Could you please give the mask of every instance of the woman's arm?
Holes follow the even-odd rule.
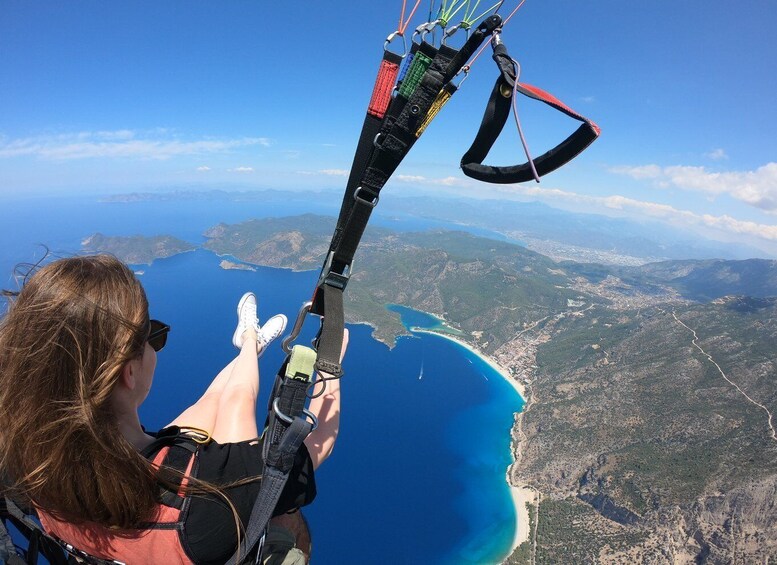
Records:
[[[314,387],[314,394],[321,391],[322,386],[326,387],[324,393],[310,401],[309,410],[318,417],[318,427],[304,440],[315,470],[331,454],[339,431],[341,403],[340,388],[340,378],[321,382]],[[349,335],[347,328],[343,336],[343,343],[340,359],[341,363],[348,345]],[[320,373],[321,378],[330,379],[333,377],[326,373]]]

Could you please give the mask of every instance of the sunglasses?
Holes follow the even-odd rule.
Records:
[[[148,342],[155,352],[159,352],[166,345],[168,334],[171,328],[170,326],[160,321],[151,319],[149,322],[149,333],[146,341]]]

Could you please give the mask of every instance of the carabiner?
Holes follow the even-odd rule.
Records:
[[[403,50],[401,56],[404,58],[407,53],[407,47],[406,40],[404,34],[398,31],[395,31],[389,35],[386,39],[384,43],[384,51],[388,51],[388,48],[391,42],[398,36],[402,38]]]
[[[427,34],[433,32],[436,27],[439,24],[440,20],[435,20],[430,22],[426,22],[418,26],[414,32],[411,40],[415,40],[416,36],[420,34],[420,41],[423,42]]]
[[[453,83],[456,89],[460,88],[463,83],[468,77],[470,69],[469,65],[464,65],[456,74],[451,81],[452,83],[462,72],[464,75],[458,83],[459,84]]]
[[[272,406],[273,410],[278,417],[287,424],[291,424],[294,420],[293,418],[287,415],[280,410],[279,405],[280,398],[276,397],[273,402]],[[303,415],[311,421],[312,427],[311,431],[316,429],[318,426],[318,417],[306,408],[303,411]]]
[[[453,26],[447,29],[444,34],[442,40],[442,44],[445,45],[448,38],[452,36],[461,29],[465,30],[467,38],[469,38],[470,26],[465,22],[461,22],[461,23]]]
[[[292,349],[291,345],[293,342],[299,335],[304,324],[305,318],[312,308],[312,301],[308,301],[303,304],[298,313],[297,318],[290,334],[282,340],[282,349],[286,354],[290,354]]]

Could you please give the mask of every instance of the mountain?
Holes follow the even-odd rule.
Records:
[[[588,261],[592,251],[606,252],[612,264],[628,264],[636,258],[642,263],[666,259],[744,259],[764,256],[764,252],[746,245],[712,241],[656,222],[631,220],[594,214],[573,213],[553,208],[542,203],[458,198],[386,198],[382,205],[384,213],[408,214],[476,226],[506,234],[514,239],[526,242],[530,248],[557,259]],[[594,253],[594,261],[602,259],[602,255]]]
[[[517,482],[529,484],[543,494],[536,517],[535,563],[623,563],[702,563],[765,562],[777,552],[777,443],[771,416],[777,409],[777,299],[726,298],[706,304],[689,304],[616,312],[596,308],[580,318],[535,329],[537,368],[531,383],[531,400],[516,431],[518,457],[511,471]]]
[[[512,563],[758,563],[777,558],[777,424],[772,416],[777,409],[777,261],[669,260],[633,267],[555,261],[518,245],[454,231],[397,232],[372,227],[365,233],[348,289],[346,311],[350,320],[372,323],[376,337],[390,343],[404,331],[397,316],[385,308],[386,303],[398,303],[439,315],[467,342],[490,355],[528,388],[527,405],[512,429],[515,460],[508,474],[514,484],[526,485],[538,494],[531,506],[530,537],[508,561]],[[206,249],[252,263],[296,269],[318,269],[323,262],[335,218],[307,215],[216,226],[207,231]],[[117,248],[122,241],[103,239]]]

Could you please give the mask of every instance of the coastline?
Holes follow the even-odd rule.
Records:
[[[535,492],[529,486],[515,486],[510,479],[510,471],[511,465],[507,470],[505,478],[514,506],[516,518],[516,528],[510,548],[504,558],[511,556],[521,544],[529,540],[529,512],[526,503],[533,503],[535,499]],[[410,326],[409,331],[416,333],[424,333],[436,335],[453,342],[466,349],[484,361],[508,383],[514,388],[524,401],[524,408],[528,400],[525,388],[522,383],[513,378],[506,370],[495,361],[466,342],[452,335],[437,331]],[[516,446],[513,438],[510,444],[514,452]]]
[[[433,334],[456,343],[481,359],[491,367],[495,371],[500,374],[505,381],[512,386],[525,402],[527,401],[526,391],[524,385],[512,377],[506,370],[490,357],[476,349],[472,345],[457,337],[447,333],[416,327],[409,327],[409,331],[416,333],[422,333]]]

